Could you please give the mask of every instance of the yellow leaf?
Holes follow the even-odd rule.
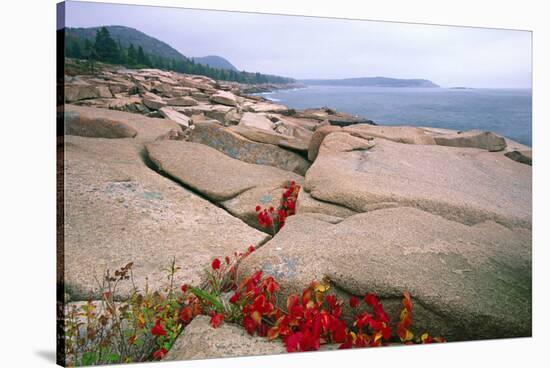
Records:
[[[323,282],[320,282],[316,284],[314,290],[317,292],[321,292],[323,293],[329,290],[331,284]]]
[[[138,322],[140,327],[143,327],[145,324],[145,320],[143,314],[140,314],[138,317]]]
[[[254,311],[251,316],[251,317],[255,322],[259,324],[261,322],[262,318],[262,314],[258,311]]]

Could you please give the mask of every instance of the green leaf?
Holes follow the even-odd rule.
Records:
[[[83,354],[82,359],[82,365],[93,365],[96,363],[97,359],[97,353],[93,352],[87,352]]]
[[[190,286],[188,288],[189,292],[190,291],[194,294],[199,298],[205,300],[206,300],[215,306],[216,310],[219,312],[223,312],[224,308],[221,302],[214,296],[204,291],[194,287]]]
[[[114,353],[109,353],[111,354],[107,354],[105,358],[107,362],[112,363],[116,363],[120,361],[120,356]]]

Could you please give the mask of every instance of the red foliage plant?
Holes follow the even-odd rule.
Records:
[[[257,218],[258,224],[263,228],[267,229],[271,228],[274,234],[280,230],[284,225],[287,217],[296,214],[296,202],[300,189],[300,185],[297,185],[295,181],[290,181],[289,185],[285,186],[285,191],[283,192],[280,206],[276,209],[273,207],[263,208],[259,205],[256,206]]]
[[[231,313],[227,311],[211,311],[211,326],[216,328],[225,320],[240,323],[249,334],[266,337],[270,340],[280,338],[289,352],[318,350],[322,344],[338,344],[340,349],[383,346],[391,342],[420,343],[443,342],[441,337],[433,338],[427,333],[416,339],[410,329],[412,321],[412,303],[408,292],[403,292],[403,309],[394,335],[388,316],[375,294],[369,293],[363,297],[364,304],[362,308],[360,299],[354,296],[350,297],[349,304],[353,309],[358,311],[352,319],[352,324],[348,325],[342,314],[343,301],[337,299],[335,295],[328,292],[330,285],[329,281],[314,281],[303,291],[301,296],[291,294],[287,299],[285,309],[276,304],[280,286],[272,276],[264,277],[261,270],[242,280],[238,286],[234,286],[229,302],[233,309]]]

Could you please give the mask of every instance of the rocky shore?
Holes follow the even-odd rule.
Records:
[[[97,281],[106,272],[133,261],[136,287],[161,287],[165,281],[163,270],[174,258],[180,267],[176,282],[197,285],[213,258],[241,251],[252,244],[258,249],[240,265],[243,276],[259,268],[278,279],[284,296],[303,290],[313,279],[329,278],[340,295],[347,296],[375,292],[393,316],[398,314],[401,291],[408,290],[416,303],[415,322],[450,341],[531,335],[531,301],[532,149],[490,132],[376,125],[372,122],[327,108],[297,111],[246,93],[257,92],[249,86],[152,69],[131,70],[111,68],[94,75],[65,76],[65,105],[57,117],[66,134],[57,146],[65,169],[64,250],[64,281],[69,302],[101,297]],[[223,325],[215,332],[199,317],[178,340],[167,358],[217,357],[281,352],[280,344],[250,337],[237,326]],[[266,207],[279,201],[284,187],[291,179],[301,186],[296,213],[275,237],[257,224],[255,205]],[[224,338],[208,340],[210,333]]]

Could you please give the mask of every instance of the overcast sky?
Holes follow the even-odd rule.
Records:
[[[66,8],[66,26],[71,27],[88,27],[106,25],[123,25],[137,29],[170,45],[186,56],[220,55],[227,59],[239,69],[293,77],[298,79],[317,78],[338,78],[382,76],[400,78],[425,78],[445,87],[457,86],[507,88],[531,88],[531,32],[518,31],[350,20],[182,9],[79,2],[69,1]]]

